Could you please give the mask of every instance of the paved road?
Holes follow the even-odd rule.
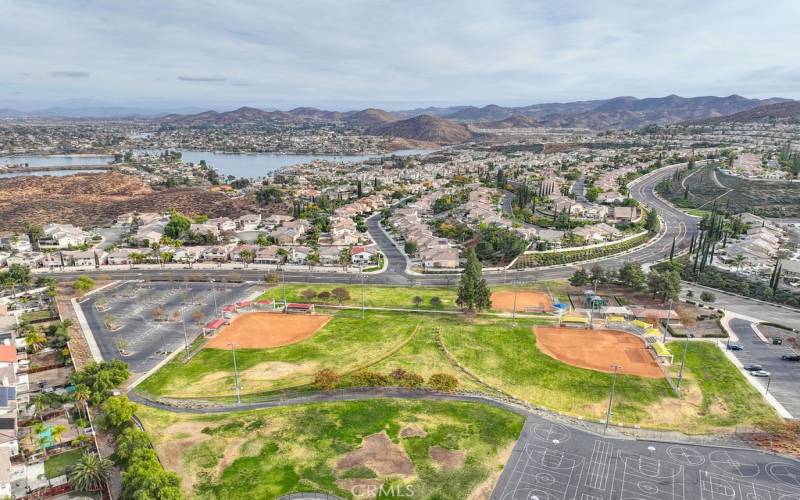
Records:
[[[715,294],[716,300],[712,305],[721,309],[729,310],[752,318],[775,323],[800,330],[800,310],[788,307],[755,300],[684,282],[682,293],[692,290],[694,297],[688,299],[697,301],[702,291],[710,291]]]
[[[530,417],[491,496],[495,500],[749,500],[800,500],[800,463],[759,452],[683,444],[609,439],[538,418]]]
[[[780,345],[773,345],[762,340],[754,332],[750,321],[736,318],[730,321],[729,326],[738,337],[744,350],[731,352],[744,364],[758,364],[763,366],[772,376],[769,382],[769,391],[784,407],[791,414],[796,417],[800,416],[800,395],[797,382],[800,377],[800,363],[784,361],[780,357],[785,354],[792,354],[793,352],[788,346]],[[762,388],[766,389],[767,378],[757,378]]]

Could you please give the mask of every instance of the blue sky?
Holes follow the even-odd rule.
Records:
[[[395,109],[432,105],[475,104],[521,104],[611,97],[616,95],[661,96],[673,93],[686,96],[741,94],[750,97],[800,97],[800,4],[797,0],[607,1],[385,1],[379,0],[291,1],[58,1],[0,0],[0,33],[4,33],[0,57],[0,105],[30,108],[80,100],[132,106],[191,106],[223,109],[242,105],[286,109],[302,104],[344,110],[373,106]]]

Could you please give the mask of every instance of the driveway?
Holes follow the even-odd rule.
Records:
[[[730,321],[729,326],[738,337],[744,351],[731,351],[743,364],[759,364],[772,375],[769,385],[769,392],[783,405],[785,409],[795,417],[800,417],[800,363],[784,361],[780,358],[784,354],[792,354],[793,352],[789,347],[782,345],[773,345],[762,340],[753,331],[751,321],[735,318]],[[757,378],[760,385],[766,390],[767,378]]]

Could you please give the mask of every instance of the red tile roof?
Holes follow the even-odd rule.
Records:
[[[205,328],[215,330],[222,326],[224,324],[224,320],[218,318],[206,324]]]
[[[0,345],[0,362],[9,363],[13,363],[17,362],[17,351],[16,346],[12,345]]]

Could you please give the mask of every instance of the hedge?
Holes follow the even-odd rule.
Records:
[[[652,233],[645,233],[641,235],[627,240],[604,246],[588,248],[577,248],[573,250],[561,251],[540,252],[521,255],[514,264],[514,268],[538,267],[565,264],[599,258],[615,254],[629,250],[646,242],[652,237]]]

